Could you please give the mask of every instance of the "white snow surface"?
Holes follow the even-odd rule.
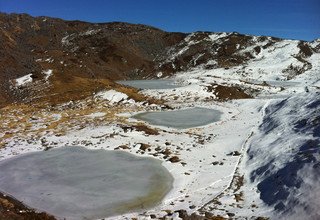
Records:
[[[228,36],[229,34],[225,32],[220,32],[222,33],[216,33],[209,35],[209,38],[214,42],[220,39]]]
[[[95,97],[98,98],[102,99],[107,100],[112,104],[122,102],[127,100],[128,99],[128,95],[125,94],[114,90],[106,90],[108,91],[103,91],[96,94]]]
[[[273,101],[263,110],[264,114],[262,123],[256,131],[248,145],[247,163],[242,168],[247,170],[247,181],[254,187],[256,186],[260,194],[261,200],[270,207],[270,216],[274,219],[308,219],[313,220],[320,219],[320,211],[319,209],[320,199],[320,104],[319,92],[304,93],[282,100],[277,100]]]
[[[47,69],[49,70],[45,70],[41,72],[45,75],[45,80],[48,80],[51,75],[52,75],[53,71],[52,69]]]
[[[88,115],[87,116],[87,117],[92,118],[102,117],[106,115],[106,113],[102,112],[96,112],[92,113]]]
[[[95,29],[97,30],[93,29],[90,29],[86,31],[79,34],[79,36],[87,36],[94,35],[101,31],[101,29]]]
[[[32,82],[33,80],[31,76],[32,76],[32,74],[28,74],[19,78],[15,79],[15,86],[20,87],[18,86],[23,86],[27,84]]]

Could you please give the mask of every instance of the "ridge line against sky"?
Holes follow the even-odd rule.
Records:
[[[32,0],[0,0],[0,12],[11,13],[25,13],[35,16],[44,16],[55,17],[70,20],[81,20],[95,23],[117,21],[150,25],[171,32],[188,32],[201,31],[224,32],[237,32],[246,34],[272,36],[290,39],[308,40],[309,41],[320,37],[320,0],[270,0],[266,1],[258,0],[162,0],[157,1],[153,0],[81,0],[74,1],[54,0],[50,1]]]

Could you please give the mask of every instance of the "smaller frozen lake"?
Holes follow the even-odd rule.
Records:
[[[301,86],[301,82],[297,82],[288,80],[287,81],[275,80],[259,81],[261,80],[250,80],[249,82],[256,84],[261,84],[266,83],[271,86],[282,87],[290,87]]]
[[[64,147],[47,151],[28,153],[5,160],[0,161],[0,191],[10,195],[21,201],[28,206],[38,210],[47,212],[61,219],[95,219],[107,217],[153,206],[159,203],[172,187],[173,178],[169,172],[161,165],[161,161],[152,158],[142,157],[138,157],[128,153],[120,151],[92,150],[88,150],[82,147]]]
[[[221,118],[222,112],[217,110],[197,107],[188,109],[171,111],[155,112],[146,112],[137,114],[133,116],[133,118],[145,121],[150,123],[150,124],[175,128],[182,129],[201,126],[209,124],[215,122],[219,121]]]
[[[179,87],[182,87],[178,85],[176,85],[174,80],[166,79],[159,79],[155,80],[129,80],[117,81],[117,83],[124,85],[129,86],[140,89],[171,89]]]

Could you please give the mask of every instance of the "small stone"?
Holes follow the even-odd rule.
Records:
[[[180,158],[178,156],[174,156],[172,157],[168,160],[172,163],[176,163],[180,161]]]
[[[218,165],[220,163],[218,161],[214,161],[213,163],[212,161],[212,165]]]
[[[139,149],[144,151],[151,147],[149,144],[140,143],[140,145],[141,145]]]
[[[131,149],[126,145],[121,145],[115,148],[114,149],[114,150],[125,149]]]
[[[232,217],[236,215],[233,213],[228,212],[227,215],[230,217]]]

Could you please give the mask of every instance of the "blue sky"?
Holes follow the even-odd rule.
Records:
[[[273,36],[292,39],[312,40],[316,38],[320,38],[320,0],[79,0],[75,1],[69,0],[0,0],[0,11],[10,13],[26,13],[36,16],[42,15],[61,18],[69,20],[81,20],[93,22],[99,22],[122,21],[133,23],[139,23],[151,25],[167,31],[186,32],[198,31],[229,32],[235,31],[248,34]]]

